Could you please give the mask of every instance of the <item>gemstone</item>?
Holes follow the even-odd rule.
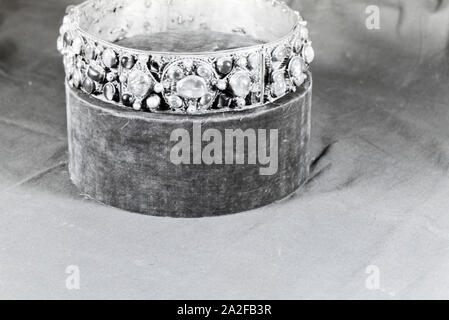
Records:
[[[262,58],[260,54],[258,53],[254,53],[250,55],[248,59],[249,67],[253,70],[257,70],[261,68],[262,62]]]
[[[177,84],[177,88],[176,90],[178,95],[184,98],[193,99],[199,99],[207,93],[207,85],[206,81],[202,78],[198,76],[188,76],[181,80]]]
[[[123,104],[126,106],[132,106],[134,102],[135,99],[134,98],[131,94],[123,94],[122,99]]]
[[[228,58],[221,58],[217,60],[216,65],[217,69],[221,74],[225,75],[229,74],[232,70],[233,66],[233,63],[232,59]]]
[[[112,82],[112,81],[116,80],[117,76],[117,74],[113,72],[109,72],[108,74],[107,72],[106,79],[108,82]]]
[[[61,52],[64,50],[64,41],[62,37],[60,35],[57,40],[57,49],[60,53]]]
[[[187,113],[196,113],[198,110],[197,103],[193,102],[190,102],[187,109]]]
[[[82,82],[83,77],[82,73],[78,70],[75,70],[75,71],[72,77],[74,87],[77,88],[79,88],[81,85],[83,81]]]
[[[241,58],[237,60],[237,65],[242,68],[246,68],[248,65],[248,60],[244,57]]]
[[[235,101],[238,107],[242,107],[246,105],[246,100],[242,98],[239,98],[235,99]]]
[[[136,62],[136,60],[134,56],[125,56],[121,59],[121,63],[124,68],[129,69],[133,68]]]
[[[73,42],[73,38],[71,34],[69,33],[71,32],[65,32],[63,36],[63,39],[65,47],[72,45]]]
[[[189,71],[191,71],[192,70],[194,65],[194,61],[192,60],[185,60],[183,64],[185,68]]]
[[[282,96],[286,93],[287,89],[287,84],[283,72],[278,72],[273,75],[272,92],[274,96],[278,97]]]
[[[88,78],[86,78],[83,83],[83,87],[85,91],[89,94],[92,94],[95,90],[95,84],[92,79]]]
[[[109,83],[104,86],[103,93],[106,99],[110,101],[111,101],[115,100],[117,92],[116,86],[114,84],[110,83]]]
[[[181,108],[183,106],[183,102],[181,98],[180,97],[175,95],[172,95],[167,98],[167,102],[172,108],[177,109]]]
[[[210,104],[212,102],[213,96],[212,94],[208,93],[207,93],[202,97],[201,98],[199,104],[202,106],[206,106]]]
[[[250,93],[251,89],[252,82],[250,77],[248,73],[243,71],[234,74],[230,79],[230,85],[235,95],[239,97],[245,97]]]
[[[203,65],[198,67],[197,72],[198,76],[199,76],[206,79],[210,79],[212,77],[213,73],[211,69],[208,67]]]
[[[273,55],[274,60],[279,61],[284,61],[287,56],[287,48],[284,46],[280,46],[274,50]]]
[[[164,88],[164,86],[160,83],[156,83],[154,86],[153,90],[155,91],[153,92],[159,93],[163,92]]]
[[[128,84],[128,88],[133,95],[137,97],[144,97],[152,87],[152,81],[151,77],[142,71],[138,70],[134,70],[129,74],[127,82]]]
[[[95,47],[91,45],[87,44],[84,49],[85,57],[87,60],[91,60],[95,59],[96,55],[95,54]]]
[[[103,82],[106,76],[106,73],[104,69],[100,66],[98,64],[92,63],[89,68],[87,73],[88,77],[95,81],[100,83]]]
[[[161,102],[161,98],[157,95],[151,95],[151,96],[147,98],[146,103],[147,108],[151,110],[157,110],[159,107]]]
[[[303,39],[308,39],[309,37],[309,31],[307,27],[302,26],[300,29],[299,34],[300,38]]]
[[[289,66],[289,72],[291,76],[295,78],[299,78],[303,73],[303,64],[302,60],[298,57],[295,57],[297,58],[292,59]]]
[[[77,55],[81,54],[82,50],[83,50],[84,40],[79,36],[73,40],[72,47],[72,49],[73,53]]]
[[[303,52],[303,56],[306,62],[309,64],[313,61],[315,57],[315,53],[314,50],[310,44],[308,44],[304,47]]]
[[[223,79],[219,80],[218,79],[216,86],[219,90],[226,90],[227,86],[227,84],[226,80],[221,80]]]
[[[304,74],[301,74],[300,76],[293,79],[294,80],[294,84],[297,86],[299,86],[303,84],[307,78],[308,77]]]
[[[168,77],[173,80],[179,80],[183,78],[184,74],[182,69],[178,67],[177,67],[170,69],[168,72]]]
[[[117,57],[117,55],[114,50],[110,49],[106,49],[103,53],[102,58],[102,60],[105,66],[109,68],[113,68],[117,67],[118,62]]]

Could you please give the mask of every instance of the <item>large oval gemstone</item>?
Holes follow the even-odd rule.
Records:
[[[137,97],[144,97],[149,91],[152,87],[152,80],[150,76],[143,72],[139,70],[134,70],[129,74],[128,79],[128,88],[133,95]]]
[[[188,76],[181,80],[177,84],[177,94],[183,98],[194,99],[198,99],[204,96],[207,92],[207,85],[206,81],[202,78],[197,76]]]

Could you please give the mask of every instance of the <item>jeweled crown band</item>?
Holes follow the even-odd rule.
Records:
[[[314,58],[314,53],[308,33],[307,24],[298,13],[282,2],[262,0],[117,0],[90,0],[78,6],[68,8],[58,39],[58,50],[63,54],[67,80],[69,85],[102,100],[143,111],[158,112],[205,113],[220,110],[248,109],[274,101],[294,91],[306,81],[309,67]],[[259,39],[262,43],[247,47],[209,52],[159,52],[155,50],[142,50],[118,45],[117,41],[138,35],[150,35],[180,29],[190,32],[209,30],[225,33],[237,33]]]

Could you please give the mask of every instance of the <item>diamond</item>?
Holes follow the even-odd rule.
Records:
[[[252,84],[251,79],[248,73],[243,71],[234,74],[230,79],[230,85],[235,95],[239,97],[245,97],[250,93]]]
[[[129,74],[128,79],[128,88],[134,96],[139,97],[144,97],[152,87],[152,81],[151,77],[142,71],[138,70],[134,70]]]
[[[206,81],[202,78],[197,76],[189,76],[177,82],[177,94],[183,98],[194,99],[198,99],[204,96],[207,92],[207,85]]]

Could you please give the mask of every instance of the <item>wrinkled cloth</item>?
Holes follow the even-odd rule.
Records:
[[[308,19],[317,58],[313,66],[314,78],[312,153],[315,159],[310,180],[304,189],[288,199],[251,212],[223,217],[190,220],[157,218],[137,215],[101,205],[80,194],[70,182],[68,172],[64,77],[61,58],[55,48],[60,22],[69,0],[0,0],[0,298],[51,299],[215,299],[410,299],[449,298],[449,40],[449,6],[447,0],[412,0],[356,1],[319,0],[289,1]],[[380,30],[369,30],[365,24],[368,15],[365,10],[374,1],[380,8]],[[78,266],[80,273],[80,290],[67,290],[67,266]],[[372,286],[373,269],[379,273],[378,286]]]

